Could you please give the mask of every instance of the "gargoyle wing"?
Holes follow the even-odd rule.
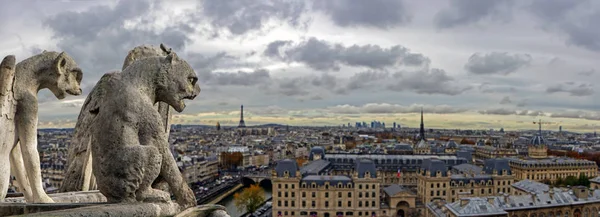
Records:
[[[81,191],[83,186],[84,174],[88,158],[88,145],[90,141],[90,128],[95,119],[103,100],[106,90],[109,88],[108,81],[112,78],[120,76],[120,72],[113,72],[106,74],[100,79],[87,97],[82,107],[76,124],[74,133],[69,146],[68,151],[67,171],[65,173],[65,177],[60,190],[62,192],[77,191]]]

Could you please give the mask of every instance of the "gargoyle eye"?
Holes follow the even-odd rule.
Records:
[[[188,80],[192,85],[195,85],[197,81],[197,78],[195,77],[189,77]]]

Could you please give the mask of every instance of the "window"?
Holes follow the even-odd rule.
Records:
[[[348,196],[349,198],[353,196],[352,195],[351,192],[348,192]]]
[[[358,197],[361,198],[362,198],[362,192],[359,192]]]
[[[341,198],[342,196],[342,192],[338,192],[338,197]]]
[[[362,184],[359,184],[359,189],[362,189]]]
[[[359,201],[358,203],[358,207],[362,207],[362,201]]]
[[[325,198],[329,198],[329,192],[325,192]]]
[[[282,195],[280,191],[278,193],[278,197],[282,197],[280,196]]]
[[[295,201],[292,200],[291,202],[291,206],[294,207],[295,207]]]
[[[302,197],[306,197],[306,192],[302,192]]]
[[[288,192],[285,192],[284,194],[284,198],[285,196],[287,199],[288,195]]]
[[[288,201],[284,201],[284,206],[287,207],[288,207]]]
[[[281,205],[281,201],[278,201],[277,205],[280,207]]]
[[[327,201],[325,201],[325,207],[329,207],[329,202]]]
[[[281,189],[281,184],[278,184],[278,188]]]
[[[285,189],[288,189],[288,184],[285,184]]]
[[[349,201],[347,202],[348,206],[349,207],[353,206],[352,205],[351,201]]]
[[[338,207],[342,207],[342,202],[340,201],[338,201]]]
[[[375,206],[376,202],[374,201],[372,201],[372,207],[375,207],[376,205]]]
[[[311,204],[313,208],[317,205],[316,204],[315,201],[311,201]]]
[[[376,197],[375,194],[377,193],[373,192],[372,193],[372,197]]]
[[[295,192],[291,192],[291,197],[295,197]]]
[[[295,185],[293,184],[291,184],[291,189],[294,189],[295,187]]]
[[[302,207],[306,207],[306,201],[302,201]]]
[[[376,185],[374,183],[372,186],[372,189],[376,189]]]
[[[369,185],[365,185],[365,189],[369,189]]]

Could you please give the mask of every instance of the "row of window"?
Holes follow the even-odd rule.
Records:
[[[277,206],[280,207],[295,207],[295,201],[289,201],[285,200],[283,201],[279,200],[278,202],[277,200]],[[364,201],[359,201],[358,203],[358,207],[376,207],[376,201],[374,200],[372,201]],[[307,205],[306,201],[301,201],[301,207],[305,209]],[[324,204],[325,209],[330,207],[330,205],[329,201],[325,201]],[[341,205],[343,205],[342,201],[338,201],[337,203],[337,207],[339,208],[344,207]],[[316,207],[316,201],[312,200],[314,201],[311,201],[311,207],[314,208]],[[350,208],[352,207],[352,201],[347,201],[347,207]]]
[[[377,186],[374,184],[370,185],[366,184],[365,185],[361,184],[358,184],[358,189],[363,189],[363,185],[365,189],[377,189]],[[293,184],[288,185],[288,184],[281,185],[283,184],[278,184],[278,189],[282,189],[282,186],[284,187],[283,189],[294,189],[295,187],[296,186]],[[317,186],[317,184],[315,183],[311,183],[311,188],[316,188]],[[339,183],[337,184],[338,188],[343,188],[343,184],[341,183]],[[308,187],[306,186],[308,185],[304,182],[303,182],[301,187],[304,188]],[[347,188],[352,188],[352,183],[348,183],[347,186]],[[326,189],[330,188],[329,187],[329,183],[326,183],[325,186]],[[287,188],[290,187],[292,188]]]

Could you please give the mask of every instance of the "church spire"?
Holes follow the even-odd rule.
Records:
[[[423,108],[421,108],[421,118],[420,129],[419,136],[421,140],[425,140],[425,132],[424,125],[423,112]]]

